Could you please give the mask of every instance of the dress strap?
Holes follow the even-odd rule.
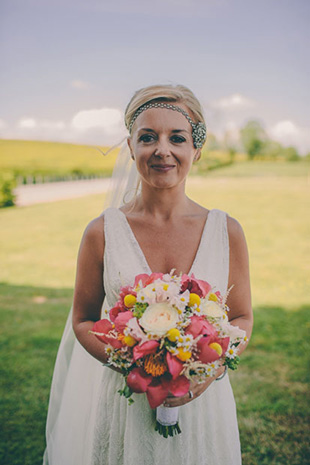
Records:
[[[227,213],[218,209],[214,209],[209,212],[209,216],[207,226],[206,233],[203,237],[203,241],[193,271],[195,275],[198,278],[207,280],[211,285],[215,285],[221,293],[225,293],[228,285],[229,265],[229,241],[227,227]]]

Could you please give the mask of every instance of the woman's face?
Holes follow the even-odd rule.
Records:
[[[189,172],[193,162],[199,158],[201,150],[194,148],[192,136],[192,129],[190,124],[184,116],[179,112],[164,108],[151,108],[141,113],[137,119],[133,126],[132,134],[128,141],[132,156],[136,162],[137,169],[141,177],[142,181],[153,187],[162,188],[171,188],[179,184],[184,183],[186,177]],[[182,104],[177,105],[188,112],[188,109]]]

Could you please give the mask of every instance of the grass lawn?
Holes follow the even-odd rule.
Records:
[[[188,190],[191,197],[209,208],[220,208],[239,220],[244,229],[249,247],[255,321],[254,333],[250,345],[243,355],[240,369],[231,375],[238,411],[244,465],[306,465],[310,458],[308,442],[309,430],[309,399],[307,393],[309,378],[309,329],[310,325],[309,278],[309,199],[310,184],[306,173],[288,177],[287,172],[280,177],[268,176],[217,176],[219,174],[189,179]],[[0,210],[1,242],[5,247],[1,249],[0,290],[1,326],[1,426],[0,463],[4,465],[40,465],[44,446],[44,431],[50,383],[58,345],[71,303],[77,251],[82,233],[88,221],[102,211],[103,197],[97,195],[83,198],[16,209]]]

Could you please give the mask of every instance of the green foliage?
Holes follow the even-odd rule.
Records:
[[[2,173],[0,176],[0,208],[14,206],[15,204],[15,196],[13,191],[16,186],[16,182],[14,176],[10,173]]]
[[[140,318],[141,318],[148,305],[149,304],[143,303],[141,303],[137,302],[134,307],[133,312],[133,316],[139,319]]]
[[[130,405],[134,403],[134,401],[131,396],[132,396],[133,392],[127,384],[125,384],[124,388],[119,390],[118,389],[118,394],[119,392],[120,396],[124,396],[128,401],[129,406]]]
[[[225,362],[224,365],[226,365],[229,369],[234,370],[236,370],[237,369],[240,362],[240,358],[241,357],[237,356],[233,359],[232,359],[228,357],[225,358]]]
[[[269,138],[261,124],[257,121],[250,121],[241,129],[240,134],[242,143],[248,155],[249,160],[259,159],[266,160],[275,160],[298,161],[301,159],[295,147],[284,147],[279,143]]]
[[[243,144],[244,148],[248,154],[250,160],[252,160],[263,152],[263,151],[267,137],[266,133],[261,124],[257,121],[249,121],[240,132],[242,144]]]

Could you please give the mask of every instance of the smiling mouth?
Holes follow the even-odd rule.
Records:
[[[153,164],[152,163],[151,168],[157,171],[164,172],[169,171],[175,167],[175,165],[161,164]]]

